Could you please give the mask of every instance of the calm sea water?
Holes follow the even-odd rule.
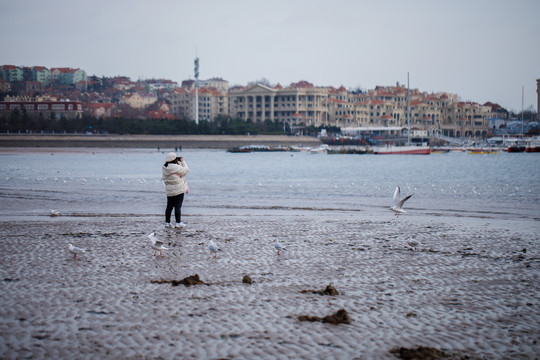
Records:
[[[432,154],[428,156],[400,155],[332,155],[284,152],[235,154],[220,150],[188,150],[181,152],[190,168],[188,179],[190,192],[185,199],[183,213],[189,215],[220,214],[252,214],[314,212],[334,215],[356,213],[366,216],[392,216],[388,211],[396,185],[400,186],[403,194],[416,193],[407,204],[410,214],[430,214],[438,216],[494,217],[530,219],[535,227],[540,217],[540,155],[523,153],[501,153],[494,155],[473,155],[465,153]],[[165,202],[164,186],[161,181],[161,168],[166,154],[150,149],[91,149],[70,151],[5,153],[0,155],[0,195],[2,199],[0,218],[6,219],[47,215],[50,209],[57,209],[64,215],[94,215],[99,216],[138,215],[162,215]]]

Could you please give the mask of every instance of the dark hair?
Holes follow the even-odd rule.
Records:
[[[164,166],[165,167],[167,167],[169,163],[176,163],[174,162],[179,161],[179,160],[178,156],[177,158],[171,161],[165,163]]]

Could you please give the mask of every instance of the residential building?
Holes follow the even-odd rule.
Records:
[[[39,114],[47,118],[51,116],[58,118],[64,117],[68,119],[74,119],[79,117],[82,115],[83,111],[82,103],[73,101],[6,101],[0,102],[0,116],[9,114],[14,111],[25,112],[30,116],[38,116]]]
[[[40,92],[42,91],[44,87],[42,83],[37,81],[26,81],[25,83],[25,87],[26,93],[31,93]]]
[[[117,106],[113,103],[87,103],[89,104],[84,104],[83,109],[84,113],[98,118],[101,117],[107,118],[108,117],[112,117],[116,115],[116,110]]]
[[[417,134],[425,130],[429,135],[436,134],[442,134],[448,136],[486,136],[489,132],[488,120],[491,116],[491,107],[470,102],[459,102],[456,94],[421,92],[417,89],[408,89],[398,84],[394,86],[385,87],[379,86],[363,94],[351,94],[343,87],[336,89],[331,88],[328,97],[329,125],[347,128],[349,132],[364,133],[369,133],[370,129],[387,127],[392,129],[407,128],[416,129]]]
[[[0,68],[0,74],[2,78],[3,79],[11,84],[12,83],[18,81],[23,81],[24,77],[24,73],[22,68],[18,66],[10,65],[1,65]]]
[[[327,104],[328,94],[328,88],[324,87],[315,87],[311,84],[307,82],[300,82],[284,88],[279,84],[274,87],[270,87],[262,84],[253,84],[246,87],[241,87],[231,88],[229,92],[230,112],[231,116],[246,120],[250,119],[256,121],[286,122],[292,126],[307,125],[318,126],[324,124],[328,124],[328,108]]]
[[[38,82],[42,84],[42,87],[47,87],[50,83],[50,71],[46,67],[40,66],[34,66],[30,67],[23,67],[23,77],[26,82]]]
[[[171,91],[176,88],[178,87],[178,86],[177,82],[165,79],[150,79],[152,80],[148,80],[140,81],[140,85],[144,87],[146,92],[148,93],[152,93],[156,94],[159,90],[163,90],[163,89]]]
[[[199,80],[199,88],[211,88],[215,89],[219,92],[226,94],[229,90],[229,82],[221,78],[212,78],[207,80]],[[184,80],[181,87],[187,89],[195,89],[195,80]]]
[[[127,91],[133,89],[136,85],[136,83],[131,81],[129,78],[125,77],[117,77],[110,79],[113,83],[112,87],[116,90],[121,91]]]
[[[11,91],[11,87],[9,82],[3,79],[0,79],[0,92],[7,92]]]
[[[158,99],[156,95],[147,93],[135,93],[133,94],[128,94],[121,97],[119,104],[124,104],[128,105],[133,108],[138,109],[143,109],[155,103]]]
[[[60,84],[69,85],[74,85],[81,81],[87,81],[87,77],[85,71],[79,69],[67,68],[51,68],[50,71],[52,81]]]
[[[50,83],[50,71],[46,67],[40,66],[36,66],[32,67],[32,77],[33,81],[35,81],[39,82],[45,86],[48,86]]]
[[[215,88],[200,88],[198,91],[198,101],[199,109],[198,114],[200,120],[213,121],[218,115],[227,116],[229,113],[229,100],[227,94],[219,91]],[[196,101],[195,100],[196,92],[194,89],[184,88],[178,88],[173,90],[170,96],[170,101],[172,105],[171,109],[171,113],[178,117],[194,120],[196,115],[195,106]]]

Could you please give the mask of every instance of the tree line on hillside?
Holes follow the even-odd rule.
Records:
[[[86,115],[75,119],[68,119],[62,116],[58,119],[53,112],[50,117],[45,117],[41,114],[37,116],[29,116],[24,110],[21,112],[16,110],[7,115],[0,116],[0,132],[9,133],[76,133],[111,134],[176,135],[185,134],[224,134],[229,135],[284,134],[291,135],[289,124],[281,122],[276,123],[269,120],[262,122],[253,122],[250,118],[246,121],[228,116],[219,116],[213,121],[200,121],[198,125],[193,121],[182,119],[143,119],[118,117],[120,118],[98,118]],[[316,136],[323,127],[308,126],[302,129],[303,135]],[[325,127],[329,133],[335,132],[340,133],[340,128]]]

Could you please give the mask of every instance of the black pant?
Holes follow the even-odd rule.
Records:
[[[181,208],[183,201],[184,197],[184,193],[178,195],[170,197],[167,197],[167,205],[165,213],[166,223],[170,223],[172,210],[174,207],[175,211],[175,217],[176,223],[180,223],[181,221]]]

